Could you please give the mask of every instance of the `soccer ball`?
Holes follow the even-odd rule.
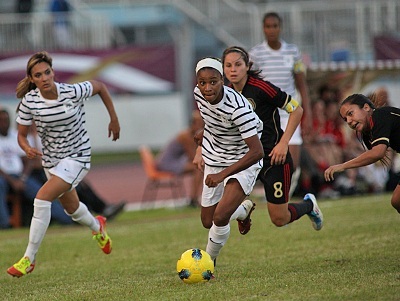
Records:
[[[183,253],[177,262],[177,271],[178,275],[183,282],[191,284],[201,282],[206,282],[210,280],[213,276],[214,268],[214,263],[208,253],[198,248],[194,248],[188,250]]]

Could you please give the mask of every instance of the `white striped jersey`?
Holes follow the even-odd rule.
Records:
[[[281,47],[278,51],[271,48],[266,41],[253,47],[249,52],[250,59],[254,65],[253,69],[260,69],[262,78],[269,81],[294,98],[296,89],[293,74],[304,70],[300,51],[295,44],[289,44],[282,40],[281,41]]]
[[[255,113],[251,105],[245,97],[227,86],[223,86],[224,91],[224,95],[221,101],[217,104],[213,105],[206,101],[202,95],[197,85],[194,90],[194,97],[205,124],[202,145],[202,154],[205,164],[214,167],[227,167],[233,164],[243,157],[249,150],[249,149],[244,139],[257,135],[261,137],[263,123]]]
[[[90,163],[91,148],[89,136],[85,127],[85,114],[83,102],[89,98],[92,94],[93,90],[92,84],[88,81],[75,84],[56,83],[58,95],[58,100],[51,100],[45,99],[37,88],[27,93],[22,100],[18,110],[17,122],[22,125],[31,125],[34,121],[42,144],[42,163],[44,167],[49,168],[54,167],[62,159],[68,157],[78,157],[77,161]]]

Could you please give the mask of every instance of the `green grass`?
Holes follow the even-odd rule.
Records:
[[[101,153],[92,153],[91,162],[94,165],[110,164],[119,163],[126,163],[139,162],[141,161],[139,152],[135,150],[135,151],[124,152],[120,152],[108,153],[109,152]],[[152,149],[154,155],[157,155],[160,150],[158,149]]]
[[[231,237],[219,256],[215,279],[207,283],[191,285],[185,284],[178,278],[175,269],[177,259],[182,252],[191,247],[205,248],[208,233],[201,225],[198,210],[188,208],[174,209],[161,209],[138,212],[126,212],[110,223],[108,229],[114,243],[113,253],[109,255],[102,254],[86,228],[79,226],[68,227],[50,226],[37,258],[37,265],[34,272],[19,279],[6,275],[6,269],[23,255],[28,237],[28,228],[0,232],[1,251],[0,300],[214,300],[303,300],[400,300],[399,228],[400,222],[398,213],[390,207],[390,195],[378,195],[319,202],[326,221],[323,229],[318,232],[313,230],[309,219],[305,217],[284,228],[274,227],[269,220],[265,203],[259,201],[253,215],[253,229],[245,237],[238,233],[236,223],[232,223]]]

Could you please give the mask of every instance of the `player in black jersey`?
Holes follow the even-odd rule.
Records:
[[[303,110],[296,100],[268,81],[262,79],[258,70],[251,70],[252,64],[249,59],[248,53],[241,47],[234,46],[226,49],[223,54],[222,60],[224,69],[224,74],[235,90],[241,93],[253,104],[255,112],[263,122],[264,126],[261,139],[265,154],[263,167],[257,178],[263,183],[268,204],[268,209],[271,220],[276,226],[280,227],[295,221],[307,213],[315,230],[320,230],[323,225],[323,216],[314,195],[309,193],[305,195],[303,202],[289,203],[289,192],[293,170],[293,162],[288,149],[289,141],[301,120]],[[290,114],[288,124],[285,132],[281,129],[278,108],[284,109]]]
[[[326,181],[330,181],[334,180],[334,174],[348,169],[362,167],[380,161],[387,166],[389,165],[388,149],[389,147],[398,153],[400,152],[400,109],[395,107],[386,106],[377,109],[371,100],[362,94],[353,94],[342,101],[339,111],[341,116],[351,129],[355,130],[358,138],[367,150],[357,157],[341,164],[334,165],[325,170],[324,176]],[[400,213],[400,184],[399,182],[393,193],[391,201],[392,206]]]

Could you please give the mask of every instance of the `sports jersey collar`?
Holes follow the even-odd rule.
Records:
[[[57,93],[57,100],[59,99],[60,93],[60,88],[59,83],[55,82],[53,83],[56,85]],[[51,100],[44,97],[41,92],[39,88],[36,88],[38,93],[40,97],[41,98],[45,100],[53,101],[56,99]]]
[[[373,115],[369,116],[369,125],[371,130],[372,130],[374,126],[374,122],[372,116]]]
[[[273,52],[279,52],[283,50],[285,48],[286,48],[287,43],[284,40],[280,39],[281,45],[280,49],[277,50],[273,49],[269,46],[267,41],[266,40],[263,42],[265,47],[270,51]]]

